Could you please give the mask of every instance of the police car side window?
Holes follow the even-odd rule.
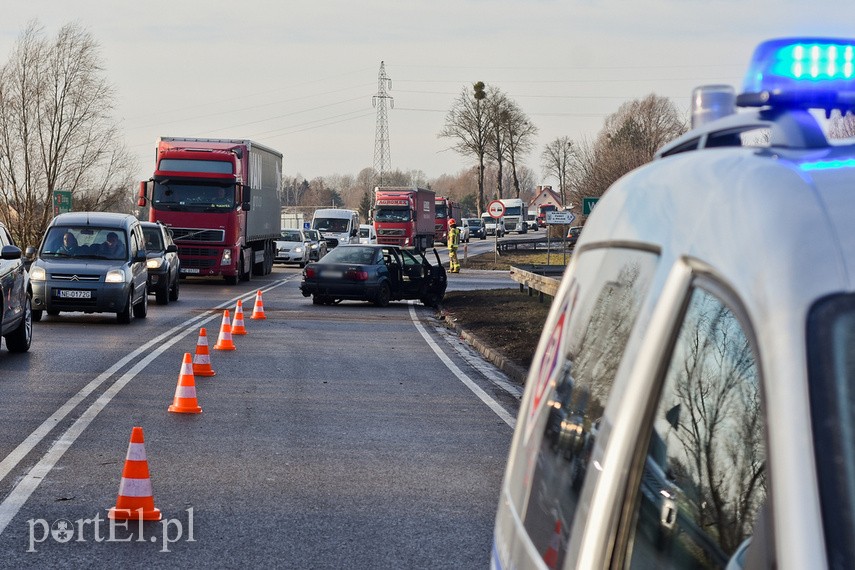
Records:
[[[600,425],[600,420],[630,333],[648,289],[657,261],[656,254],[637,250],[610,248],[579,253],[575,276],[564,313],[567,319],[565,349],[566,361],[545,404],[547,412],[537,456],[523,523],[548,567],[562,567],[571,524]],[[541,362],[541,369],[549,370],[549,366]]]
[[[753,533],[755,520],[767,497],[765,434],[760,393],[760,381],[753,347],[738,318],[719,298],[700,288],[693,293],[673,350],[654,417],[639,485],[636,491],[635,527],[629,568],[725,568],[731,558]]]

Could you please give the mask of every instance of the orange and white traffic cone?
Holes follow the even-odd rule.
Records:
[[[543,560],[547,567],[554,570],[557,567],[559,551],[561,543],[561,521],[559,517],[555,523],[553,535],[551,539],[549,547],[543,555]]]
[[[245,327],[243,315],[242,302],[241,300],[237,300],[235,311],[235,317],[231,329],[231,335],[246,335],[247,331]]]
[[[169,406],[168,411],[176,413],[201,413],[202,409],[198,404],[196,393],[191,356],[189,353],[185,353],[173,401],[173,403]]]
[[[224,350],[228,351],[237,349],[233,342],[231,332],[230,318],[228,310],[224,310],[222,322],[217,342],[213,348],[217,350]]]
[[[217,374],[212,368],[210,358],[209,348],[206,331],[206,327],[202,327],[197,342],[196,349],[193,361],[193,372],[194,376],[212,377]]]
[[[131,519],[153,521],[160,520],[162,516],[160,510],[154,507],[154,501],[144,444],[144,436],[142,427],[133,427],[121,479],[116,506],[108,509],[108,518],[116,520],[127,520]]]
[[[266,319],[262,299],[262,295],[261,290],[258,290],[255,301],[253,312],[250,318],[252,320],[262,320]]]

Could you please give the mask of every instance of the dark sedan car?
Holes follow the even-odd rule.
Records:
[[[7,349],[11,352],[26,352],[30,347],[32,335],[32,312],[28,273],[25,269],[21,249],[14,244],[8,231],[4,225],[0,222],[0,333],[5,337]]]
[[[316,263],[309,264],[303,271],[303,280],[299,288],[305,297],[312,296],[314,304],[332,304],[345,300],[361,300],[371,302],[378,306],[387,306],[391,300],[416,299],[429,306],[435,306],[442,300],[447,286],[447,276],[435,249],[436,264],[430,264],[424,253],[388,245],[351,244],[338,246]]]
[[[159,222],[142,222],[147,260],[147,270],[148,274],[147,285],[148,294],[155,294],[157,304],[165,305],[172,301],[178,301],[179,294],[180,261],[178,255],[178,249],[173,240],[171,230]]]

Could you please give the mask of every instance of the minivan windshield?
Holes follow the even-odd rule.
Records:
[[[75,258],[123,260],[128,258],[127,239],[124,229],[111,227],[79,226],[54,226],[49,228],[45,237],[40,254],[44,258]]]
[[[349,218],[315,218],[313,221],[313,228],[324,232],[341,233],[348,231],[350,220]]]

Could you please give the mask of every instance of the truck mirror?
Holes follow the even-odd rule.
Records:
[[[137,204],[140,208],[146,206],[146,201],[147,182],[142,180],[139,184],[138,196],[138,200]]]
[[[247,211],[251,211],[251,190],[249,186],[241,186],[242,194],[242,202],[241,206],[242,210]]]

